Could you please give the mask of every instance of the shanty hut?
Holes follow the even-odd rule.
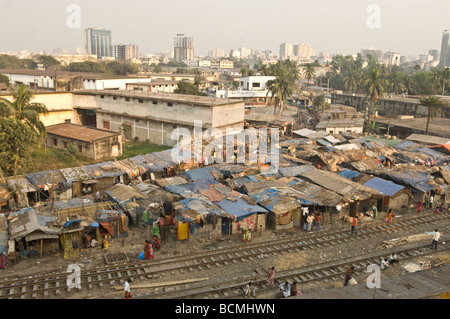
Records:
[[[58,222],[56,216],[50,216],[39,213],[31,207],[9,214],[8,218],[10,238],[14,240],[16,246],[21,241],[28,255],[32,256],[38,253],[41,257],[43,253],[60,252],[59,239],[59,235],[61,232],[61,228],[57,226],[53,226]]]
[[[25,175],[30,182],[38,191],[38,201],[45,201],[53,199],[57,200],[61,200],[68,199],[72,198],[72,188],[70,184],[66,180],[62,174],[59,170],[53,170],[51,171],[47,171],[34,173],[30,173]]]
[[[368,181],[363,184],[383,194],[383,198],[378,201],[377,209],[380,211],[390,209],[398,209],[408,207],[410,196],[410,190],[401,185],[396,184],[391,181],[388,181],[377,177],[373,177]]]
[[[335,173],[323,170],[320,170],[310,167],[300,174],[300,178],[308,181],[338,194],[344,197],[343,201],[350,204],[348,207],[348,213],[350,216],[354,216],[361,212],[366,212],[373,204],[377,204],[378,199],[383,195],[369,187],[360,184],[347,179]]]
[[[96,185],[96,190],[101,191],[106,189],[119,182],[125,185],[125,178],[126,172],[114,165],[110,162],[103,162],[97,164],[87,165],[83,166],[84,171],[89,175],[93,177],[98,183]]]
[[[267,217],[267,227],[274,230],[279,230],[291,228],[294,226],[294,221],[293,216],[295,215],[300,216],[300,211],[301,204],[293,197],[287,196],[280,191],[272,188],[273,189],[266,189],[253,193],[249,196],[257,201],[258,204],[270,211]]]
[[[61,174],[65,177],[66,181],[72,185],[72,198],[80,197],[85,195],[94,194],[96,191],[96,185],[98,182],[94,177],[87,173],[83,167],[75,167],[69,168],[60,169]]]
[[[18,208],[24,208],[29,206],[33,206],[38,200],[37,191],[36,189],[25,176],[21,175],[22,176],[9,177],[5,178],[9,189],[13,195],[15,203]]]

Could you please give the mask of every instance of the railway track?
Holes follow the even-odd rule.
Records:
[[[432,254],[445,252],[450,250],[449,246],[433,251],[430,250],[430,243],[404,249],[392,249],[384,252],[372,253],[362,256],[360,255],[348,256],[335,260],[326,261],[309,265],[304,265],[300,268],[278,271],[274,281],[276,285],[272,286],[266,286],[267,273],[266,269],[257,270],[254,275],[239,279],[204,285],[194,285],[190,287],[148,295],[142,295],[137,297],[137,299],[156,299],[160,298],[181,299],[226,299],[241,298],[245,295],[244,288],[248,282],[252,281],[254,284],[258,293],[270,291],[278,291],[278,285],[287,281],[292,285],[295,281],[299,285],[316,281],[325,281],[329,282],[338,279],[343,281],[346,271],[346,267],[351,266],[355,267],[355,276],[365,273],[368,266],[372,264],[379,265],[381,257],[386,257],[390,254],[395,252],[402,261],[418,257]]]
[[[423,215],[399,219],[388,225],[383,222],[369,222],[362,225],[358,228],[358,234],[351,235],[348,227],[341,227],[336,229],[289,236],[283,236],[279,239],[217,249],[185,256],[161,258],[156,262],[135,262],[113,265],[85,270],[81,271],[81,283],[82,289],[89,289],[123,281],[129,278],[144,280],[149,279],[154,279],[172,274],[188,272],[236,263],[242,261],[251,261],[262,255],[277,254],[336,245],[343,242],[348,242],[358,239],[365,239],[383,232],[396,232],[412,228],[419,225],[436,223],[440,221],[450,219],[450,214],[440,215]],[[0,298],[45,298],[72,290],[67,287],[67,278],[69,274],[65,272],[59,272],[48,275],[35,276],[31,278],[3,279],[0,284]]]

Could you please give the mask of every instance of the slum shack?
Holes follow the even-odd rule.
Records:
[[[183,239],[185,235],[192,236],[198,239],[205,239],[216,238],[222,235],[221,222],[222,215],[228,217],[219,207],[203,196],[199,196],[198,198],[187,198],[173,203],[175,213],[177,217],[178,224],[188,223],[192,223],[192,227],[189,227],[191,225],[181,225],[178,230],[177,237]],[[186,232],[186,227],[190,228],[190,232]]]
[[[86,173],[94,178],[98,182],[95,186],[97,191],[101,191],[106,189],[118,183],[125,184],[126,178],[126,172],[114,165],[110,162],[104,162],[102,163],[82,166]]]
[[[87,173],[83,167],[76,167],[72,168],[68,168],[60,169],[61,174],[65,177],[66,181],[72,186],[72,197],[74,198],[81,197],[87,195],[93,194],[97,191],[96,186],[98,182],[94,177]]]
[[[96,219],[99,224],[99,229],[101,237],[108,236],[115,238],[120,238],[128,236],[128,230],[129,220],[127,216],[123,212],[119,210],[112,210],[114,211],[106,210],[101,210],[96,212]]]
[[[56,216],[50,216],[44,213],[38,213],[34,208],[30,207],[12,213],[8,216],[8,220],[10,235],[10,239],[14,240],[15,247],[19,247],[23,246],[27,256],[31,257],[37,255],[41,256],[47,253],[55,253],[60,251],[59,236],[61,232],[61,228],[57,224],[57,220]],[[23,258],[23,254],[18,254]]]
[[[383,195],[369,187],[360,184],[347,179],[344,177],[332,172],[316,169],[313,166],[303,166],[304,170],[299,176],[302,179],[343,196],[343,202],[350,204],[347,206],[342,206],[342,208],[348,209],[348,216],[355,216],[361,213],[367,212],[372,205],[377,205],[378,199],[383,197]],[[343,213],[346,214],[345,210]]]
[[[383,198],[379,199],[377,206],[378,211],[386,211],[389,209],[394,209],[394,210],[408,207],[411,194],[410,190],[404,186],[376,177],[374,177],[369,180],[363,184],[383,194]]]
[[[21,175],[22,176],[8,177],[6,179],[6,183],[7,181],[8,188],[11,193],[15,203],[16,209],[24,208],[29,206],[33,206],[38,200],[38,195],[36,189],[25,176]]]
[[[62,232],[60,236],[60,240],[61,246],[64,252],[64,260],[76,259],[79,257],[79,253],[82,247],[82,236],[81,234],[83,229],[81,225],[81,219],[76,217],[67,218],[66,219],[62,227]]]
[[[54,171],[49,171],[26,174],[25,176],[38,192],[38,201],[43,202],[51,200],[63,200],[72,198],[72,188],[70,184],[66,180],[62,174],[59,170],[52,170]]]

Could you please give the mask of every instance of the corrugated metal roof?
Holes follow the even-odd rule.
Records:
[[[120,176],[126,174],[126,172],[114,165],[113,166],[112,162],[107,161],[109,162],[105,162],[97,164],[87,165],[83,166],[83,168],[87,173],[91,175],[95,178],[114,177]]]
[[[392,196],[394,195],[403,189],[404,189],[404,186],[403,186],[396,184],[391,181],[389,181],[375,177],[363,184],[363,185],[367,186],[376,190],[388,196]]]
[[[109,131],[101,129],[83,126],[70,123],[62,123],[60,124],[52,125],[46,127],[46,133],[50,134],[90,143],[102,139],[120,135],[121,133]]]
[[[185,174],[188,180],[193,181],[197,181],[203,179],[212,179],[210,178],[219,179],[222,175],[222,173],[216,167],[212,166],[207,166],[209,167],[203,167],[203,168],[186,171]]]

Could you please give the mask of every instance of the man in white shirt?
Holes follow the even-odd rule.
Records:
[[[436,251],[437,249],[438,242],[440,238],[440,234],[438,230],[439,229],[435,229],[435,234],[434,232],[431,248],[432,249],[434,248]]]
[[[132,280],[128,279],[126,280],[125,281],[124,288],[124,292],[125,294],[124,299],[132,299],[132,298],[129,282]]]

